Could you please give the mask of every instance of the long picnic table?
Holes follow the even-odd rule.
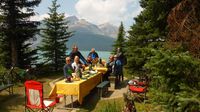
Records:
[[[83,102],[83,100],[85,96],[89,94],[92,89],[96,87],[96,85],[98,85],[102,80],[102,76],[107,70],[107,68],[103,67],[99,68],[96,68],[98,72],[95,74],[91,75],[86,79],[80,79],[79,81],[65,82],[65,79],[62,80],[55,83],[55,85],[51,91],[49,95],[50,98],[55,98],[58,94],[65,95],[78,96],[78,101],[81,105]]]

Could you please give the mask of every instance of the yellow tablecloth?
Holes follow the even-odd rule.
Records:
[[[73,95],[78,96],[78,101],[81,105],[83,101],[83,99],[84,97],[89,94],[92,89],[99,83],[101,82],[102,74],[104,73],[99,72],[98,73],[91,76],[87,79],[85,80],[75,81],[68,83],[67,83],[63,80],[56,82],[55,86],[53,88],[50,93],[49,97],[51,98],[55,98],[57,94],[69,95]]]
[[[97,70],[99,72],[104,73],[102,74],[106,73],[107,69],[106,67],[93,67],[93,70]],[[88,67],[84,68],[87,70],[90,68]]]

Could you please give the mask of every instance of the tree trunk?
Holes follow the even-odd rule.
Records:
[[[17,46],[16,40],[13,36],[11,39],[11,54],[12,66],[18,66],[18,59]]]

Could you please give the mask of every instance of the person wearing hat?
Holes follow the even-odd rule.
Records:
[[[116,77],[117,84],[119,84],[120,80],[120,78],[122,75],[122,64],[120,60],[118,59],[118,55],[114,55],[114,63],[112,67],[112,72]]]
[[[87,65],[87,61],[86,60],[83,56],[78,50],[78,48],[75,44],[72,48],[73,48],[70,54],[69,55],[71,59],[71,62],[75,62],[74,61],[75,56],[78,56],[82,62],[86,65]]]

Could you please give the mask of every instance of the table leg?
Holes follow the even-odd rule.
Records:
[[[102,99],[103,93],[103,88],[101,88],[100,91],[100,99]]]
[[[64,103],[66,107],[66,95],[64,95]]]
[[[73,95],[71,95],[71,106],[73,109]]]

